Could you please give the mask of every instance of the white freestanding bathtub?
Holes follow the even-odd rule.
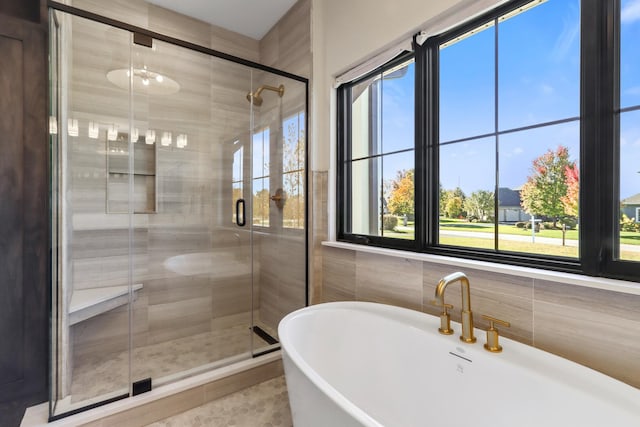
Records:
[[[490,353],[483,348],[485,332],[475,329],[478,340],[474,345],[459,341],[460,324],[452,323],[457,334],[446,336],[438,333],[439,318],[415,311],[386,305],[360,302],[344,302],[315,305],[293,312],[281,321],[279,328],[286,378],[295,427],[410,426],[573,427],[640,427],[640,390],[585,367],[526,345],[501,337],[503,353]]]

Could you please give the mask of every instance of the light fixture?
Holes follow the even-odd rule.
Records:
[[[68,128],[67,126],[68,135],[73,137],[77,137],[79,134],[79,129],[78,120],[76,119],[68,119]]]
[[[141,92],[152,95],[166,95],[175,93],[179,91],[180,85],[174,80],[167,76],[154,71],[150,70],[145,66],[141,68],[135,68],[127,69],[125,68],[112,70],[107,73],[107,79],[116,86],[128,91],[130,86],[132,82],[134,91]],[[133,78],[131,75],[133,72]]]
[[[179,134],[176,139],[176,146],[179,148],[183,148],[187,146],[187,135],[185,134]]]
[[[150,130],[150,129],[146,131],[145,138],[145,143],[149,145],[151,145],[155,143],[155,141],[156,135],[154,130]]]
[[[57,117],[53,116],[50,116],[49,119],[49,133],[53,135],[58,133],[57,124]]]
[[[134,144],[135,143],[138,141],[139,137],[139,132],[138,128],[133,128],[131,132],[131,140]]]
[[[89,138],[93,139],[97,139],[99,135],[99,127],[98,123],[93,122],[89,122],[88,130],[88,134]]]
[[[161,139],[161,144],[164,146],[170,146],[172,142],[172,134],[169,132],[163,132]]]
[[[113,124],[109,126],[107,133],[107,139],[110,141],[115,141],[117,140],[118,130],[118,126]]]

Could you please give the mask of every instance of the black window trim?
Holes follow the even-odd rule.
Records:
[[[601,277],[635,280],[640,276],[640,262],[628,261],[616,259],[619,250],[618,213],[619,177],[619,143],[607,145],[606,141],[619,141],[619,114],[629,111],[639,110],[640,106],[619,108],[619,46],[620,0],[581,0],[580,9],[580,195],[579,257],[575,259],[532,254],[438,245],[438,205],[439,201],[438,140],[438,45],[526,4],[531,0],[518,0],[509,2],[458,27],[429,39],[421,46],[414,42],[414,52],[406,52],[366,75],[337,89],[337,191],[336,212],[337,240],[366,245],[529,267],[540,267],[552,270]],[[351,181],[351,134],[350,87],[399,64],[413,56],[415,60],[415,241],[349,233],[347,229],[351,215],[350,197]],[[558,121],[575,121],[574,117]]]

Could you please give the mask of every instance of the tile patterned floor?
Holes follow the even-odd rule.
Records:
[[[260,348],[269,345],[251,332],[247,326],[235,326],[212,333],[205,333],[152,345],[145,346],[134,349],[132,359],[134,380],[150,377],[156,379],[181,372],[250,351],[250,339],[253,339],[254,346]],[[116,354],[107,354],[95,357],[78,358],[75,362],[71,390],[72,402],[79,402],[119,390],[126,392],[128,385],[128,371],[129,355],[127,351]]]
[[[292,423],[285,380],[283,376],[281,376],[229,395],[220,399],[150,425],[147,427],[287,427],[293,427]]]

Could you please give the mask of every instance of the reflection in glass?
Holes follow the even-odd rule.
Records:
[[[241,198],[243,198],[243,188],[244,176],[243,172],[244,152],[244,147],[240,146],[233,154],[232,179],[232,207],[233,222],[236,223],[236,201]],[[239,144],[239,141],[235,141],[234,145]]]
[[[382,149],[383,154],[401,150],[414,148],[414,92],[415,79],[414,64],[413,60],[408,63],[404,63],[383,73],[382,88],[381,115]]]
[[[440,116],[439,129],[441,142],[490,133],[494,130],[495,86],[494,82],[495,34],[494,26],[475,33],[454,43],[444,45],[440,48],[439,95],[439,112]]]
[[[383,209],[381,166],[381,162],[379,158],[359,160],[352,163],[351,196],[352,203],[351,211],[351,232],[355,234],[361,234],[377,236],[381,235],[380,228]]]
[[[353,86],[351,90],[352,103],[351,108],[352,119],[351,126],[351,137],[352,141],[351,158],[358,159],[369,156],[414,148],[414,127],[413,123],[415,70],[413,58],[396,66],[384,72]]]
[[[253,135],[253,167],[252,171],[253,193],[253,224],[259,226],[265,227],[269,226],[269,167],[269,128],[265,128]]]
[[[494,223],[495,215],[494,191],[495,187],[495,138],[490,137],[481,139],[443,145],[440,148],[440,196],[439,243],[445,245],[494,249],[494,239],[495,227]]]
[[[511,129],[529,125],[578,116],[579,112],[580,54],[579,31],[580,23],[580,13],[579,0],[553,0],[540,3],[534,2],[532,7],[499,23],[498,35],[499,81],[498,85],[499,101],[499,130]]]
[[[269,127],[256,132],[253,136],[253,165],[252,174],[253,178],[265,177],[269,175]]]
[[[304,150],[305,144],[305,121],[304,112],[300,112],[284,120],[283,127],[284,136],[283,141],[283,189],[286,195],[286,201],[283,208],[283,228],[304,228],[304,164],[305,154]]]
[[[620,190],[619,194],[620,206],[620,235],[619,258],[625,260],[640,261],[640,224],[640,167],[637,162],[640,157],[640,111],[635,111],[620,114]]]
[[[351,112],[352,116],[351,127],[351,139],[352,143],[351,150],[351,159],[357,159],[380,153],[381,149],[379,145],[380,139],[380,113],[379,109],[380,89],[380,75],[377,75],[356,85],[351,88],[351,97],[352,101]]]
[[[269,178],[259,178],[257,179],[253,179],[253,224],[258,226],[267,227],[269,226],[269,203],[270,199],[269,186]]]

